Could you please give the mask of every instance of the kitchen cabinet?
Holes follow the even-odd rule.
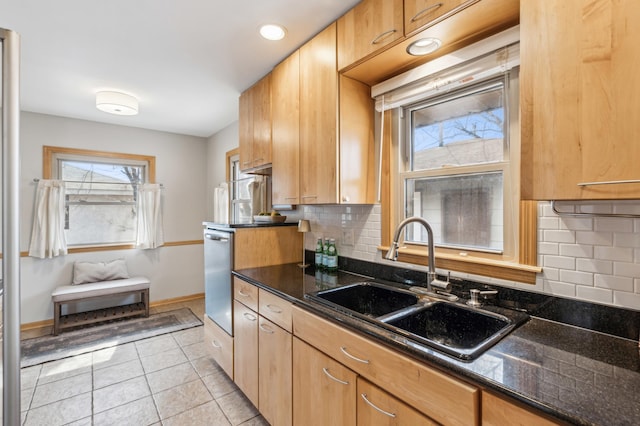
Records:
[[[537,414],[515,403],[512,403],[503,398],[484,391],[482,394],[482,426],[501,426],[507,424],[514,426],[524,426],[528,425],[545,426],[559,425],[562,424]]]
[[[229,377],[233,379],[233,351],[234,347],[233,342],[233,338],[228,334],[219,326],[206,315],[205,314],[203,319],[204,325],[204,342],[206,350],[210,355]]]
[[[292,397],[291,393],[292,381],[292,337],[290,333],[284,330],[260,315],[259,322],[259,368],[258,372],[259,396],[259,409],[264,418],[272,425],[292,425]]]
[[[521,5],[521,65],[520,78],[522,167],[521,194],[524,199],[551,200],[608,199],[640,199],[640,174],[638,164],[640,157],[640,110],[637,106],[637,100],[640,96],[640,78],[637,72],[638,65],[637,42],[640,37],[640,2],[606,0],[598,1],[570,0],[553,0],[542,2],[534,0],[522,0]]]
[[[374,342],[362,336],[299,308],[294,305],[293,310],[294,335],[371,383],[383,389],[394,397],[431,419],[442,424],[467,425],[478,424],[480,419],[480,390],[474,386],[465,383]]]
[[[291,425],[292,419],[292,366],[291,303],[237,278],[234,282],[234,335],[235,340],[234,361],[234,381],[270,424],[279,425]],[[243,301],[252,307],[244,306]]]
[[[272,72],[272,134],[273,138],[272,167],[272,201],[273,205],[282,204],[300,204],[299,184],[300,180],[300,151],[299,147],[300,135],[300,112],[299,108],[300,96],[299,77],[300,69],[299,52],[297,51],[276,66]]]
[[[357,426],[382,425],[398,425],[396,426],[409,425],[436,426],[438,424],[420,413],[416,410],[361,377],[357,377]]]
[[[404,36],[403,25],[403,0],[363,0],[337,20],[337,35],[338,39],[337,56],[338,69],[341,70],[399,39]]]
[[[258,373],[259,364],[258,361],[258,314],[236,300],[234,302],[234,338],[235,342],[234,355],[234,381],[256,408],[259,404]]]
[[[442,17],[456,8],[469,0],[404,0],[404,32],[408,35],[430,23],[434,23],[437,19]],[[472,2],[477,0],[471,0]]]
[[[328,425],[336,426],[347,425],[351,426],[356,424],[356,374],[344,366],[303,341],[294,337],[293,342],[293,383],[294,425],[300,425],[304,424],[321,426]]]
[[[268,74],[251,87],[241,94],[239,101],[239,145],[240,167],[243,171],[265,167],[271,164],[272,160],[271,109],[271,75]]]
[[[300,61],[300,138],[299,142],[300,200],[301,204],[373,203],[375,195],[373,125],[373,103],[368,85],[338,75],[336,60],[336,24],[333,23],[299,49]]]

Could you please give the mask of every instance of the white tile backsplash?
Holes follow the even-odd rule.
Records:
[[[497,284],[555,295],[640,310],[640,219],[618,218],[588,218],[560,217],[554,213],[549,202],[539,202],[538,241],[539,262],[544,272],[538,275],[535,285],[500,280]],[[311,232],[305,236],[305,249],[314,250],[317,237],[336,238],[339,255],[379,263],[380,257],[377,248],[381,243],[381,209],[379,205],[357,206],[332,206],[303,206],[304,218],[311,220]],[[558,210],[572,212],[590,212],[632,214],[640,214],[640,201],[620,201],[616,202],[596,202],[591,205],[574,205],[570,202],[562,203]],[[353,230],[354,245],[344,245],[342,229]],[[488,283],[496,281],[483,277],[453,272],[456,276]]]

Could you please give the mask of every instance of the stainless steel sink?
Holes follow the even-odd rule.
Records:
[[[464,304],[437,300],[417,294],[408,290],[374,282],[362,282],[308,294],[304,297],[320,304],[353,317],[367,321],[416,343],[435,349],[462,360],[468,361],[474,359],[529,318],[527,314],[502,308],[490,307],[483,308],[471,307]]]

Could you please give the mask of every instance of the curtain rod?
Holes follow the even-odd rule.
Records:
[[[73,183],[92,184],[101,185],[105,184],[110,185],[108,184],[117,185],[133,185],[129,182],[93,182],[81,181],[63,180],[64,182]],[[33,182],[38,183],[41,179],[39,178],[33,178]],[[159,185],[164,188],[164,184],[160,183]]]

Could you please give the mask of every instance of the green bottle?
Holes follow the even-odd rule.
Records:
[[[327,270],[328,266],[328,260],[329,252],[328,254],[329,246],[329,238],[325,238],[325,240],[323,250],[323,255],[322,266],[324,270]]]
[[[322,238],[318,238],[317,240],[315,252],[315,261],[316,269],[322,269],[323,265],[323,261],[324,249],[323,245]]]
[[[338,272],[338,254],[337,249],[335,243],[335,239],[330,239],[328,248],[327,252],[328,256],[327,265],[327,270],[331,272]]]

